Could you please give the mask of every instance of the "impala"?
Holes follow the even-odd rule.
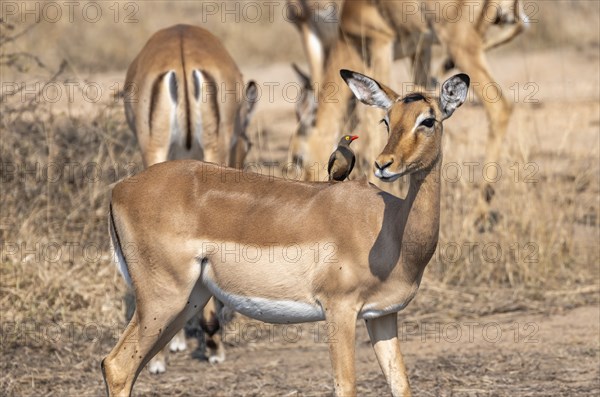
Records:
[[[342,17],[344,25],[362,23],[366,27],[373,28],[373,26],[361,21],[374,18],[372,14],[360,14],[365,5],[363,1],[324,1],[288,0],[290,7],[289,19],[300,32],[301,40],[307,59],[312,83],[321,83],[328,58],[338,38],[339,28]],[[484,51],[498,47],[511,41],[524,31],[529,22],[521,0],[484,0],[477,2],[470,2],[466,4],[469,8],[469,15],[483,41]],[[415,83],[423,87],[430,85],[433,81],[430,76],[431,64],[431,34],[427,30],[411,29],[411,25],[407,24],[407,29],[399,29],[394,45],[394,59],[412,57],[413,76]],[[445,17],[456,18],[452,12],[462,5],[457,2],[428,5],[424,2],[405,2],[397,7],[408,14],[405,19],[413,18],[419,7],[424,7],[425,12],[440,19]],[[454,67],[453,59],[449,58],[442,62],[442,73]],[[492,26],[502,27],[501,31],[489,33]],[[441,9],[446,9],[445,15]],[[339,11],[345,9],[345,14]]]
[[[391,77],[390,71],[393,59],[409,56],[413,59],[414,82],[423,87],[431,85],[430,62],[432,45],[436,43],[442,44],[450,59],[443,63],[445,69],[455,66],[471,76],[475,93],[483,104],[489,121],[489,130],[485,156],[485,163],[498,161],[513,105],[501,94],[497,101],[486,100],[484,90],[495,84],[485,57],[485,51],[514,39],[527,26],[527,18],[520,0],[484,0],[477,2],[461,0],[451,2],[403,0],[390,1],[378,0],[364,0],[340,1],[341,13],[338,21],[330,1],[325,8],[310,8],[306,0],[300,0],[290,19],[299,29],[309,65],[312,82],[319,88],[316,115],[299,120],[300,127],[291,150],[290,159],[296,159],[307,167],[314,167],[314,163],[325,164],[330,151],[341,135],[351,132],[343,122],[350,108],[351,92],[341,86],[335,101],[331,100],[331,87],[338,87],[337,72],[342,66],[370,72],[379,80],[387,82]],[[367,140],[363,140],[358,151],[358,173],[368,167],[386,138],[372,133]],[[486,214],[493,192],[490,184],[484,184],[479,205],[481,212]],[[366,126],[373,126],[373,111],[359,116],[359,132],[363,133]],[[489,29],[494,25],[502,26],[502,30],[495,35]],[[307,170],[304,175],[314,175]],[[307,120],[314,124],[305,125]]]
[[[389,194],[364,180],[344,182],[299,182],[250,173],[197,161],[183,161],[162,163],[116,185],[112,193],[109,216],[110,236],[122,274],[135,287],[137,307],[134,316],[116,345],[101,365],[109,396],[129,395],[141,368],[213,295],[236,310],[258,320],[279,323],[293,323],[325,320],[337,329],[336,336],[328,341],[336,396],[356,395],[354,362],[355,328],[357,318],[364,319],[379,363],[394,396],[410,396],[409,383],[398,340],[397,315],[415,296],[425,268],[437,246],[440,214],[440,179],[443,122],[465,101],[470,79],[464,74],[453,76],[442,85],[439,98],[424,93],[399,96],[389,88],[362,74],[342,69],[341,74],[355,96],[364,103],[384,110],[390,138],[374,164],[376,177],[391,183],[403,175],[410,175],[410,188],[405,200]],[[234,245],[252,247],[253,255],[232,256],[223,250]],[[284,250],[292,244],[301,252],[291,260]]]
[[[139,143],[145,168],[168,160],[189,158],[236,166],[242,165],[250,145],[246,130],[257,96],[255,82],[249,82],[242,94],[243,80],[237,65],[217,38],[209,32],[199,27],[184,25],[177,25],[159,31],[152,36],[131,64],[127,72],[125,86],[127,90],[125,105],[126,118]],[[208,359],[212,364],[224,361],[224,351],[220,339],[218,317],[220,306],[218,302],[211,301],[204,311],[201,324],[208,337]],[[151,373],[160,373],[166,370],[165,351],[157,355],[148,366]],[[183,329],[170,344],[171,351],[185,350],[186,344]]]

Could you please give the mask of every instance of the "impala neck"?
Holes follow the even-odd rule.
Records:
[[[400,239],[404,247],[411,250],[414,258],[422,265],[420,272],[425,267],[435,250],[438,241],[440,209],[440,182],[442,157],[441,153],[432,166],[428,169],[411,174],[409,190],[403,205],[398,214],[397,224]]]

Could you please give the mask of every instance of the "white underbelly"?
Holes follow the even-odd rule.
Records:
[[[264,322],[285,324],[290,323],[298,323],[320,321],[325,319],[323,311],[320,305],[297,301],[287,300],[279,300],[260,297],[243,296],[227,292],[222,289],[208,277],[204,276],[203,282],[215,297],[231,308],[247,316]]]
[[[365,305],[359,314],[359,318],[366,319],[371,319],[380,317],[389,314],[401,311],[405,308],[408,302],[403,302],[401,303],[392,305],[382,308],[378,307],[378,305]]]
[[[203,281],[212,293],[216,297],[226,305],[247,316],[264,322],[281,324],[311,322],[320,321],[325,320],[323,309],[319,304],[312,304],[298,301],[269,299],[261,297],[253,297],[234,294],[224,291],[210,279],[206,278]],[[366,304],[359,313],[358,318],[363,319],[371,319],[376,318],[403,310],[407,306],[408,302],[401,303],[382,307],[376,304]]]

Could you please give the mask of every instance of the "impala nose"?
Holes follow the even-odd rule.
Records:
[[[392,165],[394,161],[394,157],[390,155],[388,156],[380,155],[375,162],[375,166],[378,170],[382,171]]]

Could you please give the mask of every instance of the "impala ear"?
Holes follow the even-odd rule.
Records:
[[[258,100],[258,89],[256,83],[252,80],[250,80],[247,84],[245,90],[245,99],[247,100],[248,104],[248,117],[250,117]]]
[[[340,70],[340,74],[355,96],[359,100],[365,104],[388,110],[399,96],[394,91],[371,78],[359,73],[343,69]]]
[[[465,74],[457,74],[444,82],[441,89],[440,96],[440,103],[442,111],[442,119],[445,119],[451,116],[454,111],[463,104],[466,99],[470,82],[469,76]]]
[[[252,118],[255,106],[258,100],[258,88],[256,84],[252,79],[246,84],[244,95],[245,109],[242,110],[242,128],[244,132],[250,123]]]

